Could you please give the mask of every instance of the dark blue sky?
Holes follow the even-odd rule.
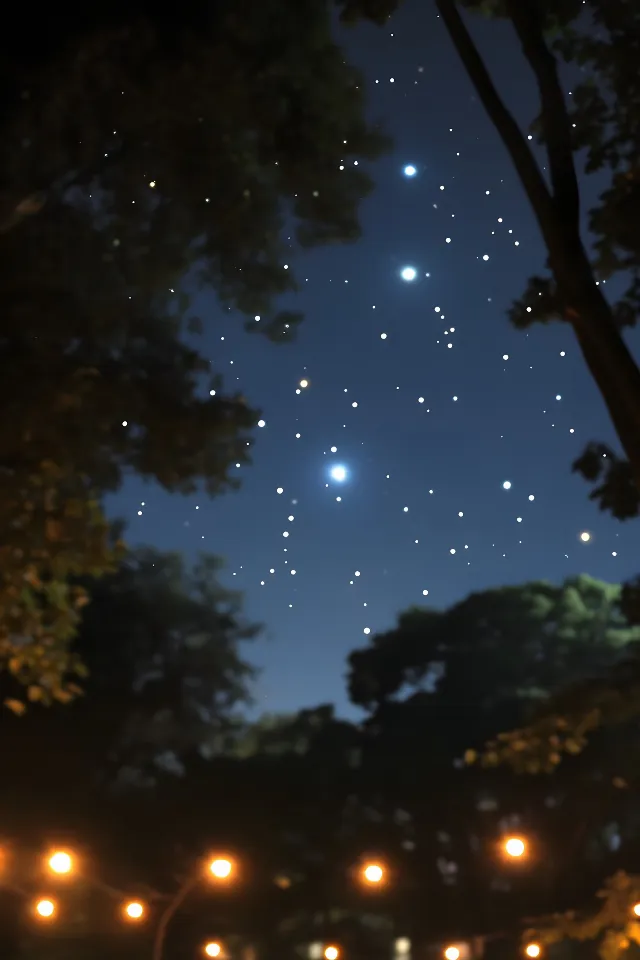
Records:
[[[291,258],[304,288],[298,304],[307,313],[296,344],[278,347],[243,332],[241,319],[222,314],[213,297],[203,296],[197,310],[207,324],[202,346],[217,370],[262,410],[266,426],[258,430],[253,465],[242,470],[243,491],[217,499],[173,497],[131,481],[111,506],[130,522],[129,539],[195,555],[201,548],[228,558],[227,583],[245,593],[247,614],[265,624],[265,635],[252,647],[252,659],[264,669],[256,691],[258,710],[286,710],[333,699],[345,713],[345,654],[368,640],[366,634],[389,628],[400,610],[414,604],[449,605],[474,590],[538,578],[557,580],[583,571],[614,582],[637,573],[634,527],[603,517],[588,500],[588,487],[570,472],[571,462],[589,439],[613,441],[606,414],[568,329],[558,325],[523,333],[510,328],[505,311],[533,272],[543,272],[544,254],[535,223],[503,149],[461,67],[430,2],[408,0],[387,28],[360,27],[343,35],[348,55],[365,70],[372,116],[381,119],[395,139],[395,152],[374,167],[377,190],[362,208],[363,237],[357,244]],[[535,112],[534,93],[511,34],[501,25],[474,22],[474,31],[511,108],[526,127]],[[332,465],[345,465],[348,479],[339,484],[329,478]],[[408,264],[418,271],[415,282],[405,283],[399,273]],[[414,179],[402,175],[406,163],[418,168]],[[296,392],[303,377],[310,385]]]

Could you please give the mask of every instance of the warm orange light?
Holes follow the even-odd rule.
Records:
[[[632,909],[633,909],[633,912],[636,917],[640,917],[640,902],[634,905]]]
[[[520,837],[508,837],[504,843],[504,852],[510,857],[516,859],[523,857],[526,852],[526,842]]]
[[[228,879],[231,875],[233,871],[233,865],[230,860],[223,858],[216,858],[211,860],[208,866],[209,872],[217,879]]]
[[[216,942],[209,942],[205,945],[204,950],[205,954],[209,957],[216,957],[220,956],[221,952],[221,945]]]
[[[56,911],[56,905],[54,901],[47,898],[39,899],[35,904],[35,912],[40,919],[48,920],[54,918]]]
[[[378,884],[382,882],[384,878],[384,869],[379,863],[370,863],[365,865],[362,871],[362,876],[365,882],[369,884]]]
[[[60,875],[69,875],[73,870],[74,864],[72,856],[67,851],[57,850],[50,855],[47,861],[47,866],[51,872]]]
[[[535,942],[530,942],[525,948],[525,954],[533,960],[540,957],[541,953],[541,945]]]
[[[444,951],[444,957],[448,960],[459,960],[460,956],[460,950],[455,946],[452,945],[447,947]]]
[[[141,920],[144,916],[145,912],[145,907],[140,901],[129,901],[125,903],[123,910],[126,918],[133,921]]]
[[[338,960],[339,954],[340,956],[340,951],[338,947],[332,945],[328,946],[324,949],[324,954],[325,960]]]

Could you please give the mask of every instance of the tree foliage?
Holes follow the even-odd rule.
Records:
[[[501,731],[548,716],[568,685],[585,688],[613,669],[622,675],[640,637],[637,627],[629,627],[619,608],[621,588],[581,576],[557,586],[543,581],[481,592],[444,611],[414,609],[401,615],[394,630],[372,637],[369,646],[350,654],[349,690],[353,702],[366,709],[361,787],[367,802],[413,846],[421,866],[420,889],[436,907],[444,928],[461,935],[463,921],[454,918],[463,911],[469,934],[514,927],[524,917],[558,912],[587,901],[606,875],[622,868],[636,846],[637,826],[632,791],[637,763],[637,731],[627,729],[623,737],[609,729],[601,731],[588,752],[561,767],[552,780],[518,777],[514,770],[543,770],[541,757],[518,742],[488,744],[481,764],[473,764],[486,739],[495,739]],[[506,879],[495,851],[496,838],[511,830],[533,837],[538,850],[530,875]],[[513,764],[499,766],[499,753],[512,750]],[[403,862],[415,880],[417,865],[409,860]],[[557,770],[559,757],[552,757],[550,769]],[[555,752],[560,753],[558,732],[555,728]]]
[[[86,672],[84,693],[67,706],[57,704],[45,710],[38,698],[26,716],[3,715],[0,726],[6,741],[13,745],[5,759],[7,784],[38,783],[54,805],[60,795],[86,797],[87,793],[128,782],[153,783],[164,769],[180,772],[184,760],[196,750],[218,755],[233,736],[239,709],[248,705],[253,671],[243,656],[242,645],[256,635],[257,627],[243,618],[239,596],[223,588],[218,579],[220,560],[205,554],[191,568],[178,556],[144,548],[125,554],[114,573],[84,584],[90,601],[70,650],[82,663]],[[15,678],[4,677],[2,693],[9,699],[20,692]],[[50,783],[50,770],[57,769],[56,783]]]
[[[527,930],[524,935],[527,940],[537,939],[547,947],[566,939],[582,942],[596,942],[601,960],[616,960],[627,952],[632,943],[640,947],[640,923],[633,908],[640,900],[640,877],[619,871],[607,880],[598,894],[601,904],[600,909],[590,915],[571,911],[542,920],[535,929]]]
[[[357,208],[372,185],[363,162],[380,154],[387,141],[365,122],[362,83],[332,38],[328,6],[319,0],[300,4],[279,0],[256,4],[191,0],[170,13],[141,0],[61,9],[34,19],[25,8],[17,8],[13,37],[0,40],[0,126],[4,146],[0,163],[0,290],[4,314],[0,330],[0,530],[0,663],[41,700],[68,699],[74,688],[65,683],[77,665],[67,652],[86,593],[69,591],[69,578],[112,571],[117,561],[101,511],[102,497],[132,471],[172,492],[189,493],[201,485],[211,494],[231,487],[230,465],[247,462],[256,412],[227,388],[192,341],[197,326],[188,295],[207,285],[226,307],[242,313],[250,329],[280,342],[292,334],[299,316],[276,310],[279,295],[295,291],[295,249],[357,238]]]
[[[511,700],[535,706],[569,681],[597,675],[620,658],[620,652],[640,638],[640,629],[629,627],[618,607],[622,588],[582,575],[558,585],[543,581],[477,592],[445,611],[416,608],[400,615],[396,629],[374,636],[370,645],[350,655],[349,693],[354,703],[367,708],[377,707],[406,690],[419,691],[429,677],[433,695],[451,700],[462,707],[465,703],[491,711],[495,704]],[[487,673],[490,664],[492,680],[486,691],[476,678]]]

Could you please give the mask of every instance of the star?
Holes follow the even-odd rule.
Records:
[[[401,271],[401,276],[403,280],[407,282],[411,282],[415,280],[417,276],[417,271],[414,267],[410,266],[405,266]]]
[[[347,470],[343,465],[337,464],[332,467],[330,471],[330,475],[332,479],[336,481],[341,483],[345,481],[347,477]]]

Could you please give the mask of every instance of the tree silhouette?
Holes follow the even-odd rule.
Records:
[[[255,636],[258,628],[243,618],[239,596],[223,588],[218,579],[220,560],[205,554],[190,568],[179,556],[143,547],[124,556],[115,572],[85,584],[90,601],[71,651],[80,658],[87,672],[84,694],[68,705],[56,704],[46,708],[36,702],[24,717],[0,713],[0,725],[6,750],[6,813],[12,806],[24,811],[30,803],[16,800],[27,782],[33,795],[44,795],[52,809],[68,809],[71,820],[93,798],[130,784],[150,786],[169,772],[174,776],[182,771],[184,761],[201,749],[211,756],[221,754],[234,739],[240,711],[249,701],[253,671],[243,656],[243,644]],[[17,681],[5,674],[2,686],[4,695],[12,698]]]
[[[518,731],[508,744],[501,738],[483,756],[484,764],[471,763],[487,737],[495,738],[512,725],[554,713],[554,705],[568,684],[586,687],[608,671],[622,671],[640,637],[638,627],[629,627],[619,608],[621,588],[582,575],[557,585],[536,582],[475,593],[445,611],[415,608],[400,615],[395,629],[371,638],[367,646],[350,654],[349,688],[352,702],[368,711],[363,727],[363,758],[358,780],[361,800],[397,838],[391,849],[409,845],[403,867],[416,885],[405,892],[419,931],[434,938],[437,929],[443,938],[518,929],[523,917],[543,916],[586,904],[605,878],[633,860],[638,850],[636,806],[630,786],[637,780],[637,729],[602,729],[582,755],[570,757],[551,778],[522,777],[519,771],[545,769]],[[534,850],[529,869],[510,877],[496,852],[496,839],[511,831],[529,835]],[[499,765],[499,749],[513,757],[511,765]],[[419,906],[425,896],[432,909],[421,913]]]
[[[193,314],[190,295],[206,286],[217,295],[221,308],[239,311],[250,330],[279,342],[293,335],[299,315],[276,309],[278,296],[296,291],[294,260],[297,249],[358,238],[358,204],[372,186],[363,161],[379,155],[387,141],[364,120],[363,84],[331,37],[330,12],[324,3],[189,1],[169,13],[146,0],[129,3],[96,3],[80,11],[67,4],[33,19],[25,7],[16,9],[15,35],[0,40],[0,128],[5,146],[0,161],[0,291],[4,313],[0,329],[0,530],[0,662],[41,700],[68,699],[75,689],[64,682],[78,665],[68,650],[87,594],[69,587],[70,579],[112,570],[116,562],[101,509],[102,498],[133,472],[173,492],[188,493],[203,486],[209,494],[236,486],[237,464],[247,463],[257,412],[226,387],[192,339],[202,324]]]

